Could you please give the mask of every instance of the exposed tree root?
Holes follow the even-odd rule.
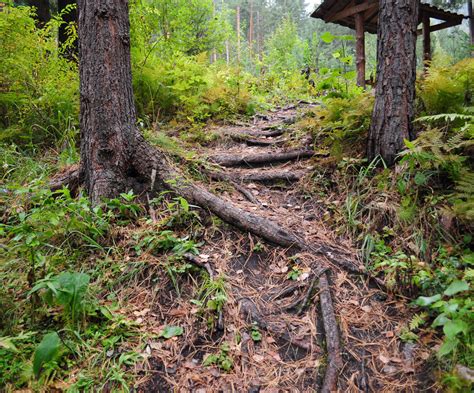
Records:
[[[221,172],[206,171],[209,177],[214,180],[220,181],[224,181],[229,183],[240,193],[249,201],[257,205],[260,205],[260,203],[257,199],[252,193],[252,192],[241,185],[232,177]]]
[[[325,333],[328,358],[328,363],[321,392],[324,393],[329,393],[337,390],[337,381],[339,372],[342,367],[341,347],[340,344],[339,332],[334,310],[328,279],[327,273],[323,273],[319,280],[320,298],[320,302]]]
[[[276,137],[280,136],[284,134],[286,130],[282,128],[280,122],[279,124],[266,126],[261,129],[261,130],[265,132],[254,132],[248,134],[255,136],[268,137]]]
[[[240,309],[246,320],[249,324],[256,323],[259,328],[265,330],[274,335],[282,339],[292,345],[307,351],[311,351],[311,343],[306,341],[295,339],[297,338],[292,337],[285,331],[271,323],[267,323],[262,315],[261,315],[256,306],[249,298],[244,298],[239,300]]]
[[[300,237],[283,229],[277,224],[267,219],[238,208],[230,202],[216,196],[198,184],[189,181],[169,162],[165,153],[147,143],[140,135],[135,146],[135,153],[133,159],[134,168],[136,172],[132,182],[153,191],[171,190],[185,198],[190,202],[212,212],[226,222],[244,231],[257,235],[274,244],[289,248],[308,250],[320,255],[324,255],[334,262],[352,271],[359,271],[349,258],[345,260],[339,251],[324,245],[314,246],[309,246]],[[329,363],[324,381],[323,392],[329,392],[336,386],[338,373],[341,366],[339,336],[326,273],[320,276],[320,295],[329,359]],[[278,336],[291,344],[310,351],[311,344],[295,340],[286,332],[274,326],[267,324],[259,314],[254,304],[248,299],[244,299],[241,305],[245,314],[258,323],[260,327]],[[55,178],[50,186],[58,189],[66,185],[77,188],[81,181],[78,168],[73,168]],[[212,269],[199,260],[189,258],[191,262],[206,269],[212,275]],[[313,152],[300,151],[287,153],[298,157],[302,154],[308,156],[312,156]]]
[[[284,143],[287,141],[283,139],[281,140],[277,140],[259,139],[249,138],[249,135],[241,134],[237,134],[229,133],[228,136],[233,140],[237,142],[245,143],[249,146],[259,146],[263,147],[279,145]]]
[[[49,182],[49,188],[54,192],[66,187],[69,189],[72,194],[75,194],[80,185],[81,181],[79,174],[79,167],[77,164],[66,169],[65,171],[57,173]]]
[[[365,274],[364,270],[355,265],[350,255],[341,250],[323,244],[315,245],[308,244],[300,237],[280,227],[277,223],[239,208],[232,203],[213,194],[203,187],[186,179],[169,161],[167,155],[162,151],[150,145],[140,136],[135,148],[135,155],[133,159],[137,177],[132,179],[130,187],[134,186],[147,189],[158,192],[166,190],[171,190],[185,198],[191,203],[208,210],[226,222],[245,232],[249,232],[282,247],[309,251],[317,255],[324,256],[333,263],[353,273]],[[56,181],[52,184],[57,188],[69,185],[80,185],[79,170],[72,168],[68,172],[61,176],[62,183]]]
[[[306,175],[306,171],[273,171],[271,172],[265,172],[255,173],[240,175],[232,175],[233,178],[242,182],[247,182],[266,183],[285,182],[290,183],[297,182],[303,178]]]
[[[210,157],[211,161],[225,167],[244,166],[258,166],[289,161],[311,158],[317,154],[312,150],[292,150],[294,151],[278,152],[271,152],[263,154],[253,154],[245,156],[235,156],[231,155]]]

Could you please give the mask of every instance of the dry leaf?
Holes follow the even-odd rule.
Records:
[[[256,354],[252,356],[252,358],[255,362],[260,363],[264,361],[264,356]]]

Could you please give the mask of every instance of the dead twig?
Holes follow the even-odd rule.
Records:
[[[201,268],[206,270],[209,275],[211,279],[213,279],[215,275],[209,263],[205,262],[204,262],[198,257],[192,254],[188,253],[185,253],[183,257],[189,262]]]

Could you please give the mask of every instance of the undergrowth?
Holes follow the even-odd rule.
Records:
[[[449,69],[439,69],[434,66],[427,77],[419,82],[420,100],[422,111],[417,121],[418,137],[414,142],[406,141],[406,149],[400,155],[399,161],[394,170],[385,167],[379,158],[370,163],[365,161],[363,147],[370,119],[373,99],[369,93],[350,99],[327,99],[324,108],[301,122],[299,126],[313,132],[332,153],[331,158],[322,160],[310,183],[305,186],[306,193],[316,194],[325,211],[324,220],[343,237],[349,237],[360,249],[362,258],[368,270],[382,277],[392,291],[414,297],[413,307],[420,309],[418,321],[400,331],[400,340],[417,340],[430,329],[440,333],[443,338],[437,353],[440,368],[446,372],[444,382],[452,389],[459,391],[467,388],[466,382],[457,377],[454,370],[458,364],[473,368],[474,331],[472,287],[474,283],[474,250],[473,246],[474,212],[474,163],[472,156],[474,141],[474,119],[470,105],[473,88],[470,83],[474,61],[466,60]]]
[[[0,224],[0,359],[0,386],[8,391],[26,388],[38,390],[48,387],[72,392],[97,390],[130,391],[138,378],[133,370],[145,363],[149,354],[146,350],[149,340],[169,340],[184,333],[182,327],[168,326],[155,334],[144,330],[128,306],[126,289],[139,279],[155,286],[158,279],[161,286],[170,282],[176,296],[180,297],[182,285],[192,276],[194,299],[199,305],[203,327],[212,330],[226,301],[225,277],[214,278],[186,260],[185,255],[199,253],[202,224],[199,216],[186,200],[166,193],[150,201],[150,209],[156,212],[151,218],[144,217],[142,203],[130,191],[92,208],[86,196],[72,197],[67,188],[53,193],[46,187],[47,176],[55,167],[46,160],[24,155],[13,146],[1,149]]]

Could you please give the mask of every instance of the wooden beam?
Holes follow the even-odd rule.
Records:
[[[430,32],[433,32],[441,30],[462,24],[462,19],[458,19],[456,20],[452,20],[430,26]],[[417,32],[418,36],[423,34],[423,29],[419,29]]]
[[[423,25],[423,54],[425,71],[429,66],[429,62],[430,63],[432,59],[431,50],[431,37],[430,22],[430,18],[429,16],[425,14],[422,21]]]
[[[356,39],[356,55],[357,77],[357,85],[365,89],[366,86],[365,77],[366,62],[365,55],[365,39],[364,18],[362,13],[355,14]]]
[[[338,20],[346,18],[366,11],[374,8],[378,7],[378,2],[368,1],[367,2],[346,8],[332,16],[329,17],[324,20],[327,22],[334,22]]]

